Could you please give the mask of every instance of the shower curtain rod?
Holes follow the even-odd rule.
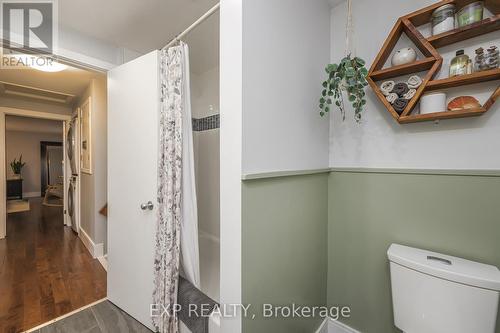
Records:
[[[179,41],[186,35],[199,25],[199,24],[203,22],[207,19],[213,14],[217,11],[218,11],[220,7],[220,3],[218,3],[208,11],[191,25],[185,30],[179,34],[164,47],[164,48],[168,48],[174,44]]]

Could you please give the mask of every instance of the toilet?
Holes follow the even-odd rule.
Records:
[[[390,270],[394,319],[395,326],[406,333],[494,333],[498,308],[500,289],[500,272],[497,267],[437,253],[396,244],[392,244],[387,253],[390,264]]]

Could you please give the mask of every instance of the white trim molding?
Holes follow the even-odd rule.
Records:
[[[104,269],[105,270],[107,271],[108,270],[108,266],[107,255],[103,255],[105,256],[101,256],[97,258],[100,263]]]
[[[0,234],[0,239],[4,239],[6,236],[7,205],[6,202],[7,197],[6,188],[6,151],[5,147],[6,143],[5,138],[5,114],[0,108],[0,184]]]
[[[242,175],[242,180],[254,180],[270,178],[286,177],[293,176],[309,175],[325,173],[329,173],[331,169],[327,168],[322,169],[300,170],[296,170],[276,171],[259,173],[251,174],[246,174]]]
[[[6,115],[10,115],[33,118],[41,119],[56,120],[62,121],[71,120],[71,115],[44,112],[25,109],[21,109],[8,107],[0,107],[0,112]]]
[[[337,320],[333,320],[332,318],[326,317],[315,333],[361,333],[361,332],[352,328],[347,325],[342,323]]]
[[[468,176],[495,177],[500,177],[500,170],[492,169],[477,170],[455,169],[457,170],[449,169],[408,169],[386,168],[349,168],[330,168],[322,169],[300,170],[294,170],[274,171],[249,174],[243,174],[241,178],[244,182],[245,181],[274,178],[309,175],[325,173],[332,173],[336,172],[341,173],[370,173],[393,174],[407,174],[430,175]]]
[[[318,328],[315,332],[316,333],[328,333],[328,330],[329,318],[325,318]]]
[[[78,236],[82,241],[85,246],[93,258],[99,258],[104,256],[104,245],[103,243],[95,244],[85,231],[80,227]]]
[[[395,174],[409,174],[432,175],[466,176],[496,177],[500,177],[500,170],[494,169],[475,169],[477,170],[469,169],[471,170],[463,169],[410,169],[388,168],[331,168],[331,172],[359,173],[372,173]]]
[[[243,101],[242,94],[243,78],[242,48],[243,28],[243,5],[241,0],[221,1],[220,18],[220,140],[220,174],[225,176],[220,178],[220,304],[242,304],[242,248],[241,200],[242,140],[242,121]],[[232,318],[221,318],[221,332],[242,333],[242,316],[238,314]]]

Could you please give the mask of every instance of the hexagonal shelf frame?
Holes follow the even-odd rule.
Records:
[[[395,120],[402,124],[408,123],[446,119],[479,116],[488,111],[500,95],[500,84],[492,95],[482,107],[474,109],[466,109],[458,111],[448,111],[425,114],[411,114],[424,92],[455,87],[496,80],[500,80],[500,68],[481,72],[438,80],[433,79],[441,68],[443,60],[439,53],[438,48],[498,30],[500,30],[500,2],[496,0],[485,0],[485,6],[494,16],[470,25],[427,38],[423,37],[416,27],[429,23],[433,12],[438,8],[447,4],[455,4],[459,8],[476,1],[474,0],[442,0],[442,1],[400,18],[398,20],[373,63],[368,75],[367,80],[377,96]],[[403,112],[399,115],[380,90],[376,82],[417,72],[428,71],[423,79],[423,83],[417,90],[415,96],[411,99]],[[409,64],[383,68],[398,41],[404,32],[422,53],[425,58]]]

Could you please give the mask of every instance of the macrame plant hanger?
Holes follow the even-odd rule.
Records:
[[[346,57],[350,55],[355,57],[356,53],[355,46],[353,51],[354,28],[352,14],[352,0],[347,0],[347,13],[346,34],[345,50],[344,55]]]

